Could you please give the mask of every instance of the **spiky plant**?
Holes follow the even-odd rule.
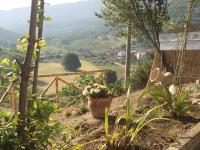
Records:
[[[169,120],[169,119],[158,117],[156,111],[164,106],[165,104],[160,105],[153,108],[149,110],[143,115],[139,117],[134,114],[135,115],[132,115],[130,102],[131,98],[131,92],[130,87],[127,93],[126,109],[126,113],[125,116],[121,116],[116,119],[114,131],[113,132],[109,134],[109,130],[108,113],[108,109],[105,110],[105,123],[106,143],[106,149],[109,150],[121,150],[121,149],[125,150],[134,149],[136,145],[136,142],[139,136],[146,131],[150,129],[146,128],[144,128],[148,126],[149,128],[154,129],[156,129],[151,127],[150,126],[150,124],[155,121],[162,120]],[[147,93],[149,92],[149,89],[145,89],[143,93],[139,97],[137,100],[138,101]],[[122,119],[126,121],[125,125],[120,125],[120,122]],[[140,132],[143,131],[145,131],[144,132]]]

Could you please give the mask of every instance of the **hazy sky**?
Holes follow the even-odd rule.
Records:
[[[0,10],[8,10],[10,9],[23,7],[30,6],[31,2],[31,0],[0,0]],[[45,2],[50,3],[52,5],[60,4],[64,3],[68,3],[68,2],[70,3],[75,2],[82,1],[84,0],[45,0]]]

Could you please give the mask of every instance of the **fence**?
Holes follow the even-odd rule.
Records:
[[[87,74],[91,74],[102,73],[102,78],[98,80],[101,81],[103,80],[103,83],[106,84],[106,80],[105,75],[107,71],[108,70],[95,70],[93,71],[89,71],[73,72],[58,74],[42,75],[38,75],[38,79],[45,78],[52,78],[53,76],[53,79],[42,93],[39,97],[39,99],[42,99],[49,89],[54,85],[55,85],[55,102],[59,103],[60,99],[59,98],[59,83],[61,82],[65,84],[66,85],[70,86],[72,88],[81,92],[82,90],[74,84],[67,81],[63,79],[62,78],[62,77],[78,75]],[[16,89],[16,85],[15,81],[14,81],[10,83],[10,84],[2,96],[0,100],[0,104],[4,101],[7,96],[10,95],[11,103],[12,103],[12,107],[15,112],[17,112],[17,108],[16,95],[15,93]],[[70,103],[69,105],[71,104],[78,99],[82,97],[82,95],[81,95]],[[30,78],[31,80],[33,76],[30,76]]]

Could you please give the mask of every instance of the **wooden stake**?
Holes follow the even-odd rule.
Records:
[[[81,89],[77,87],[73,84],[66,81],[60,78],[58,78],[58,80],[66,84],[67,85],[68,85],[73,88],[81,92],[82,92],[82,89]]]
[[[13,86],[13,81],[8,87],[7,89],[0,100],[0,102],[1,104],[9,93],[12,86]]]
[[[55,79],[56,93],[56,101],[58,104],[59,100],[59,88],[58,81],[58,77],[56,75]]]
[[[106,72],[103,72],[103,79],[104,85],[106,85],[107,87],[107,85]]]
[[[15,87],[13,86],[11,86],[10,90],[11,98],[12,106],[15,113],[19,112],[18,111],[16,101],[15,91]]]
[[[56,76],[50,83],[45,90],[40,96],[41,99],[46,93],[52,85],[56,79]]]

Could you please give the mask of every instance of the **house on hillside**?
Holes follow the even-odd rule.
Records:
[[[137,51],[135,55],[137,60],[145,60],[147,57],[147,52],[145,51],[140,51],[142,52],[138,51]]]
[[[126,57],[126,51],[122,50],[118,51],[118,56],[117,54],[118,58],[122,58]]]
[[[109,56],[113,56],[114,54],[114,49],[110,48],[109,49],[105,49],[104,52],[105,55]]]
[[[184,78],[191,79],[191,80],[195,78],[198,79],[200,78],[200,32],[189,32],[188,34],[188,38],[186,52],[186,61],[185,65]],[[173,33],[169,34],[161,34],[160,37],[160,43],[161,53],[160,64],[162,69],[162,61],[164,57],[166,61],[166,64],[171,67],[173,72],[175,71],[175,67],[177,63],[177,57],[179,53],[180,47],[180,41],[179,34],[177,33]]]

